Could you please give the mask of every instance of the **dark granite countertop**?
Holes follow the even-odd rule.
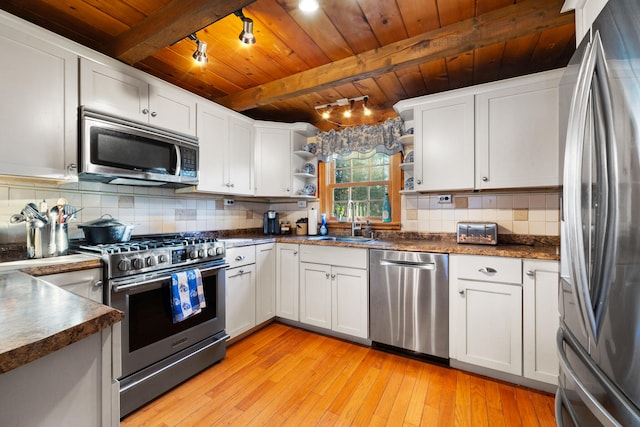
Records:
[[[19,271],[0,272],[0,318],[2,322],[0,329],[0,374],[15,369],[32,361],[45,356],[104,329],[122,320],[124,316],[122,312],[74,294],[56,286]]]
[[[395,250],[457,254],[480,255],[547,260],[560,260],[559,238],[555,237],[543,237],[531,238],[527,236],[504,238],[505,242],[497,245],[457,244],[454,234],[443,233],[439,234],[396,233],[389,233],[376,237],[373,241],[355,242],[341,242],[329,240],[318,240],[311,236],[283,235],[274,236],[254,235],[247,234],[237,237],[230,236],[221,238],[227,247],[234,247],[274,242],[329,246],[353,247],[373,249]]]

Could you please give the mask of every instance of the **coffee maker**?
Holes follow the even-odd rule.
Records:
[[[266,212],[265,211],[264,216],[263,231],[265,235],[275,235],[280,233],[279,219],[279,215],[276,211],[270,210]]]

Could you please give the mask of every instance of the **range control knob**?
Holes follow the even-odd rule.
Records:
[[[147,267],[152,267],[156,265],[157,264],[157,260],[155,256],[148,256],[145,261]]]
[[[218,255],[222,255],[224,252],[224,248],[222,247],[217,247],[216,250],[216,254]]]
[[[215,248],[208,248],[207,252],[207,256],[211,257],[212,256],[216,255],[216,251]]]
[[[198,257],[200,258],[204,258],[206,255],[206,250],[203,248],[198,250]]]
[[[130,270],[131,268],[131,264],[129,260],[125,259],[122,259],[118,264],[118,269],[121,271],[125,272]]]
[[[189,252],[189,257],[192,259],[196,259],[198,256],[198,251],[195,249],[191,249]]]
[[[144,259],[140,258],[134,258],[132,262],[134,269],[141,269],[145,267],[145,263]]]
[[[159,255],[158,259],[159,263],[164,263],[168,262],[168,258],[167,255],[161,254],[163,255]]]

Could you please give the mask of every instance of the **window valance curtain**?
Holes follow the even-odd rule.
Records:
[[[332,129],[327,132],[320,132],[317,136],[317,151],[319,160],[327,162],[352,156],[357,153],[363,156],[370,156],[376,153],[394,154],[402,150],[402,146],[399,141],[399,137],[402,135],[403,121],[400,117],[393,119],[389,119],[379,125],[372,126],[368,125],[364,125],[353,127],[338,131]]]

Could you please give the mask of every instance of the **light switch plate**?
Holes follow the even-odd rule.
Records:
[[[307,202],[304,200],[299,200],[301,201],[297,201],[297,207],[300,208],[306,208],[307,206]]]

